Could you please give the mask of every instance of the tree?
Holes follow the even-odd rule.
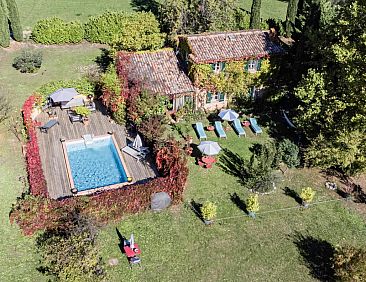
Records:
[[[96,243],[97,236],[97,232],[90,220],[83,216],[77,211],[73,211],[59,220],[54,228],[49,228],[37,238],[37,248],[42,258],[40,269],[45,273],[53,276],[60,281],[101,281],[105,275],[103,268],[101,257],[99,255]]]
[[[0,88],[0,124],[9,118],[10,113],[11,109],[8,99],[6,98],[4,94],[3,89]]]
[[[5,9],[5,6],[4,6],[2,1],[0,1],[0,46],[3,47],[8,47],[10,44],[10,34],[8,26],[8,20]]]
[[[252,29],[259,29],[261,24],[260,12],[261,6],[261,0],[253,0],[251,10],[250,27]]]
[[[352,246],[346,246],[342,247],[338,246],[336,249],[333,259],[333,265],[335,272],[335,276],[339,281],[350,282],[360,282],[366,280],[366,250],[361,248],[357,248]]]
[[[287,10],[286,21],[285,31],[287,37],[290,37],[294,29],[295,22],[299,0],[290,0],[288,4]]]
[[[8,16],[13,38],[17,41],[22,41],[23,39],[23,31],[20,20],[18,8],[16,3],[15,0],[5,0],[6,4],[7,4]]]
[[[208,31],[213,31],[232,30],[237,29],[238,24],[241,20],[237,0],[165,0],[161,5],[159,11],[159,19],[162,29],[173,37],[178,34],[185,34],[198,33]]]
[[[366,1],[348,0],[337,8],[336,15],[330,21],[327,17],[327,24],[322,24],[320,36],[324,39],[318,40],[317,36],[309,36],[310,46],[315,47],[311,52],[319,54],[317,61],[317,67],[309,70],[295,90],[295,95],[298,99],[297,117],[296,121],[303,130],[310,144],[306,151],[306,157],[310,164],[318,165],[324,168],[335,168],[349,176],[366,171],[366,160],[365,156],[366,111],[364,104],[366,97],[364,73],[366,72],[366,39],[364,32],[366,25]],[[313,35],[317,34],[314,28]],[[311,41],[319,41],[313,44]]]

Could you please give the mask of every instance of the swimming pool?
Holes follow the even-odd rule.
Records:
[[[71,189],[76,188],[78,192],[87,191],[97,188],[105,187],[109,187],[113,185],[125,183],[129,180],[124,167],[122,158],[117,150],[114,138],[110,135],[91,138],[91,140],[87,140],[81,139],[64,142],[64,148],[66,164],[68,170],[71,188]]]

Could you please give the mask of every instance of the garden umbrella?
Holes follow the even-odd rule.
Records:
[[[136,149],[137,150],[139,150],[142,146],[142,142],[141,138],[139,134],[137,134],[132,145],[132,147]]]
[[[230,109],[226,109],[228,110],[223,110],[219,113],[219,117],[223,120],[230,121],[232,121],[238,118],[239,114],[234,111]]]
[[[221,148],[217,142],[209,141],[202,141],[198,147],[198,148],[203,154],[208,155],[216,155],[220,152]]]
[[[50,97],[54,103],[61,102],[68,102],[74,98],[76,96],[80,94],[74,89],[76,88],[61,88],[51,94]]]
[[[77,97],[79,98],[73,98],[68,102],[64,105],[63,104],[63,108],[70,108],[80,106],[84,106],[84,99],[81,97]]]

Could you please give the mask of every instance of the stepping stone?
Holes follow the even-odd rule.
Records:
[[[111,267],[112,266],[118,265],[119,262],[117,258],[112,258],[110,259],[109,259],[108,263]]]

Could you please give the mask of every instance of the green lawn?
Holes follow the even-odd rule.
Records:
[[[28,28],[33,26],[37,20],[48,17],[57,16],[67,20],[73,20],[77,19],[83,22],[85,22],[89,16],[99,14],[106,10],[124,10],[129,11],[133,10],[130,0],[110,0],[106,1],[84,0],[62,0],[64,1],[56,0],[17,0],[21,18],[24,28]],[[287,2],[275,0],[262,0],[262,18],[284,18],[286,13],[287,6]],[[252,0],[238,0],[242,7],[249,11],[250,11]]]
[[[185,195],[185,203],[162,213],[148,213],[132,216],[121,222],[109,226],[102,230],[99,240],[102,247],[104,260],[117,257],[122,265],[108,267],[108,280],[116,281],[129,276],[131,281],[223,281],[300,281],[315,281],[310,272],[303,262],[295,243],[300,236],[309,236],[305,244],[309,249],[327,246],[324,242],[317,244],[311,238],[327,241],[332,244],[341,244],[345,243],[360,244],[365,235],[365,225],[361,217],[348,211],[341,202],[335,201],[321,186],[323,180],[316,170],[294,170],[289,172],[273,194],[260,196],[261,209],[256,220],[248,218],[230,199],[230,195],[236,192],[241,199],[245,199],[249,193],[241,187],[236,178],[225,173],[216,164],[212,170],[201,169],[190,158],[190,172],[188,185]],[[116,229],[128,238],[133,233],[142,250],[143,269],[131,272],[125,259],[118,248],[119,241]],[[218,220],[212,227],[206,227],[189,208],[189,203],[192,199],[198,202],[202,202],[208,199],[218,203]],[[285,195],[281,188],[288,186],[298,192],[307,184],[317,189],[315,204],[307,210],[301,210],[293,198]],[[264,141],[267,137],[256,137],[250,133],[248,138],[239,138],[232,132],[228,132],[228,140],[219,141],[223,148],[227,148],[242,156],[247,156],[250,143]],[[216,140],[214,134],[209,133],[209,139]]]

